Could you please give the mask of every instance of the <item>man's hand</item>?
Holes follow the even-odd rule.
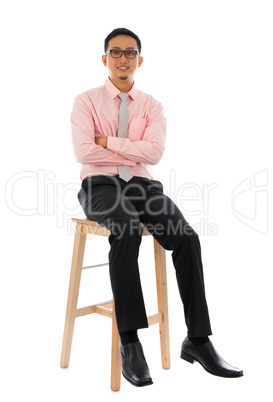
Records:
[[[107,146],[107,136],[103,137],[95,137],[95,142],[96,144],[106,148]]]

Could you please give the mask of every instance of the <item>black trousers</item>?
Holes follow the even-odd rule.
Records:
[[[128,183],[116,176],[92,176],[83,180],[81,189],[78,194],[79,201],[87,218],[98,221],[102,225],[109,229],[111,233],[108,239],[110,244],[109,259],[110,278],[115,304],[117,323],[119,333],[132,330],[148,327],[146,312],[140,280],[138,261],[139,249],[142,238],[141,221],[158,242],[167,250],[172,250],[172,258],[176,274],[178,286],[184,309],[185,320],[190,337],[204,337],[212,334],[205,292],[200,244],[198,235],[190,226],[174,202],[163,193],[163,187],[160,181],[135,176]]]

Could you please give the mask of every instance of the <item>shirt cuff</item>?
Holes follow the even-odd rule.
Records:
[[[111,150],[113,152],[118,153],[120,152],[122,143],[124,143],[124,140],[126,140],[126,138],[122,138],[116,137],[108,136],[107,143],[107,149]]]

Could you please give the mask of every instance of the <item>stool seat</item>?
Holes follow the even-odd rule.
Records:
[[[109,236],[111,232],[106,227],[101,225],[96,221],[83,217],[71,218],[76,224],[69,287],[64,330],[61,359],[61,367],[66,368],[69,364],[75,320],[78,317],[95,313],[108,317],[112,319],[112,346],[111,369],[111,390],[116,391],[120,390],[121,372],[121,362],[119,352],[119,335],[116,321],[114,300],[82,308],[77,308],[78,297],[81,277],[86,239],[87,233],[103,236]],[[170,365],[169,331],[168,314],[167,288],[166,263],[165,249],[154,239],[154,249],[158,310],[156,314],[147,317],[149,326],[158,323],[159,327],[161,351],[161,360],[163,368],[168,369]],[[141,223],[143,231],[142,236],[151,235],[145,226]]]
[[[88,219],[89,218],[83,217],[79,217],[81,218],[72,218],[72,222],[73,221],[80,223],[85,226],[82,229],[82,231],[88,231],[85,233],[89,233],[96,234],[102,236],[107,236],[107,238],[110,234],[110,230],[109,230],[104,226],[100,225],[97,221]],[[144,225],[142,222],[141,224],[143,231],[142,236],[151,235],[150,233]]]

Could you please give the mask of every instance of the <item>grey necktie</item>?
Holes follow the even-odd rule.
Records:
[[[118,133],[118,137],[123,138],[127,138],[128,128],[128,109],[126,101],[129,95],[128,93],[120,93],[118,96],[121,98],[121,102],[119,110],[119,116]],[[127,182],[133,177],[130,166],[122,165],[118,165],[119,177],[125,181]]]

